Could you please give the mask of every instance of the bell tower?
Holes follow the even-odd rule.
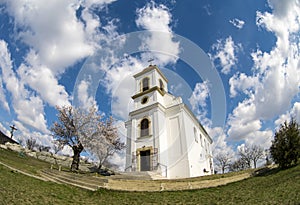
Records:
[[[134,101],[134,108],[135,110],[149,105],[158,102],[163,103],[163,98],[162,98],[168,91],[167,85],[168,81],[161,71],[160,71],[156,65],[149,65],[148,67],[133,76],[135,79],[135,95],[131,96]]]
[[[159,111],[159,107],[162,108],[165,103],[164,98],[168,90],[167,86],[168,80],[159,69],[156,65],[149,65],[149,66],[133,76],[135,79],[135,94],[131,97],[134,101],[134,108],[129,114],[129,119],[126,123],[127,133],[126,168],[125,166],[126,171],[151,171],[157,169],[158,157],[159,139],[162,135],[162,128],[161,123],[164,123],[163,113]]]

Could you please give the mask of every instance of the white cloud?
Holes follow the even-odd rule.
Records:
[[[10,112],[10,108],[7,100],[6,99],[5,90],[3,86],[3,81],[1,75],[0,77],[0,101],[1,105],[6,111]]]
[[[258,142],[264,145],[269,145],[272,138],[273,132],[267,128],[262,131],[262,125],[264,121],[270,121],[275,117],[280,116],[275,122],[277,125],[289,117],[290,113],[294,113],[299,118],[298,105],[297,101],[291,109],[292,103],[299,93],[300,79],[300,69],[299,65],[300,53],[300,40],[299,36],[300,24],[300,8],[295,1],[270,1],[269,1],[273,9],[273,13],[266,12],[264,13],[257,12],[257,25],[262,27],[274,33],[277,39],[276,44],[270,52],[263,52],[259,49],[251,54],[254,64],[253,71],[254,75],[238,74],[234,75],[230,80],[231,90],[231,96],[235,96],[240,89],[249,97],[240,102],[230,115],[228,123],[229,127],[228,132],[229,138],[233,140],[245,140],[253,143]]]
[[[64,1],[54,0],[50,2],[37,0],[21,1],[14,0],[10,1],[0,1],[6,5],[3,11],[8,13],[12,18],[16,32],[12,34],[13,38],[20,40],[28,46],[29,50],[23,57],[24,61],[19,68],[13,68],[10,53],[7,48],[6,43],[1,41],[1,65],[3,76],[1,85],[5,86],[6,92],[11,93],[12,99],[11,107],[16,114],[19,121],[32,127],[44,133],[48,133],[44,110],[46,104],[53,106],[57,105],[61,106],[70,104],[69,100],[69,96],[64,86],[60,85],[58,80],[61,74],[68,68],[94,52],[100,46],[99,42],[102,40],[106,41],[116,34],[113,20],[106,25],[102,25],[99,17],[95,10],[100,10],[106,5],[114,1],[112,0],[94,0],[82,1],[68,0]],[[8,108],[4,96],[5,92],[0,92],[0,100],[6,109]],[[76,13],[81,5],[83,9],[80,13]],[[101,26],[105,31],[101,33],[100,28]],[[81,15],[80,18],[76,15]]]
[[[7,48],[6,42],[0,40],[0,66],[2,69],[3,79],[7,89],[11,94],[13,99],[12,100],[13,107],[18,119],[24,123],[37,129],[43,132],[48,133],[49,131],[47,130],[46,121],[44,116],[43,103],[40,97],[34,95],[26,89],[25,90],[24,84],[21,83],[12,69],[11,56]]]
[[[240,91],[242,91],[244,93],[249,95],[252,89],[258,84],[259,80],[256,76],[248,76],[244,73],[236,73],[229,79],[230,91],[230,95],[231,97],[235,97],[238,93]]]
[[[265,13],[257,12],[257,25],[265,27],[269,31],[274,32],[277,38],[276,47],[281,51],[283,55],[287,54],[291,45],[290,38],[291,40],[292,35],[298,35],[297,33],[300,27],[300,22],[299,18],[300,14],[300,6],[298,1],[294,0],[281,1],[277,0],[269,0],[268,2],[272,9],[273,7],[272,13],[266,12]]]
[[[62,73],[64,69],[78,61],[80,59],[88,55],[93,53],[93,46],[86,39],[83,22],[78,21],[76,14],[76,9],[78,8],[79,4],[72,0],[62,1],[57,0],[49,1],[34,0],[26,1],[19,1],[13,0],[7,2],[9,13],[14,17],[15,23],[18,29],[18,37],[37,52],[38,56],[45,66],[52,68],[54,73]]]
[[[202,82],[204,83],[197,83],[194,88],[193,92],[189,99],[189,101],[191,105],[193,110],[196,114],[199,120],[200,119],[203,124],[205,122],[203,122],[206,117],[207,112],[206,110],[207,104],[207,100],[209,96],[209,82],[207,81]]]
[[[115,1],[116,0],[86,0],[82,2],[81,2],[85,7],[100,6],[106,6],[104,5],[109,4]]]
[[[135,58],[130,57],[127,58],[119,64],[115,65],[107,74],[107,78],[106,79],[108,83],[108,88],[111,93],[112,97],[111,108],[113,114],[120,119],[125,120],[128,118],[128,114],[132,106],[132,101],[131,97],[135,92],[135,80],[132,76],[144,68],[140,61]]]
[[[10,133],[8,129],[7,131],[7,129],[0,121],[0,131],[5,134],[5,135],[10,136]]]
[[[98,108],[97,103],[95,100],[94,96],[90,96],[89,92],[88,91],[89,85],[90,87],[90,83],[91,82],[82,80],[80,83],[79,82],[77,93],[78,91],[79,100],[80,104],[79,107],[83,107],[82,108],[87,110],[92,107],[94,107]]]
[[[107,88],[107,92],[112,95],[111,108],[113,115],[124,120],[128,118],[128,113],[132,106],[132,101],[130,97],[135,93],[135,84],[133,76],[136,73],[142,70],[145,66],[143,62],[147,62],[151,58],[155,59],[155,64],[162,66],[171,63],[175,63],[177,59],[177,55],[179,54],[179,43],[172,40],[173,36],[171,27],[172,17],[167,7],[161,4],[157,4],[152,1],[142,8],[136,10],[137,15],[136,24],[139,27],[150,31],[150,36],[141,36],[143,39],[143,44],[139,46],[141,51],[151,51],[147,53],[141,53],[139,57],[128,56],[123,59],[116,59],[114,52],[110,51],[109,59],[104,59],[100,66],[106,73],[105,78],[101,83]],[[159,32],[163,32],[161,36]]]
[[[293,117],[299,124],[300,122],[300,102],[295,102],[291,109],[284,114],[280,115],[275,121],[275,125],[276,125],[278,129],[282,123],[283,124],[286,121],[291,121],[289,120]]]
[[[267,149],[271,146],[271,142],[273,138],[274,134],[272,130],[266,129],[268,130],[260,130],[252,132],[247,136],[246,141],[245,139],[246,144],[257,145],[261,146],[263,148]]]
[[[233,41],[231,36],[230,36],[224,40],[218,40],[217,43],[212,46],[212,49],[215,50],[216,54],[214,55],[211,54],[212,58],[212,60],[219,60],[220,66],[222,67],[221,72],[225,74],[228,74],[231,70],[232,68],[237,62],[238,61],[235,54],[237,51],[241,46],[242,45],[235,45],[234,41]]]
[[[170,12],[167,7],[162,4],[157,5],[154,1],[152,1],[142,8],[137,10],[138,17],[136,21],[137,26],[150,31],[155,31],[157,32],[152,32],[150,36],[144,37],[144,43],[141,47],[142,50],[146,50],[155,51],[150,54],[146,54],[142,56],[145,59],[155,58],[155,64],[160,65],[165,65],[169,63],[174,63],[177,61],[180,50],[179,47],[179,42],[174,42],[171,26],[172,20],[172,16]],[[163,31],[163,34],[158,33]]]
[[[229,21],[229,22],[237,28],[240,29],[242,29],[245,23],[245,22],[239,19],[236,18]]]
[[[70,105],[68,94],[63,86],[59,85],[58,81],[53,74],[51,70],[47,67],[42,65],[37,61],[37,57],[35,53],[30,52],[26,59],[26,64],[21,65],[18,70],[18,73],[23,83],[30,86],[34,90],[39,93],[39,94],[43,100],[53,107],[56,106]],[[32,66],[25,65],[28,64]]]
[[[213,140],[212,148],[213,154],[213,156],[217,156],[219,154],[229,154],[230,156],[234,156],[234,152],[232,148],[227,144],[228,138],[224,132],[224,129],[221,127],[216,127],[212,128],[206,127],[206,129],[210,136]]]

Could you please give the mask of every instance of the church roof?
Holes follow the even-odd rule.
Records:
[[[156,70],[166,82],[168,82],[167,78],[165,76],[156,65],[150,65],[144,69],[140,72],[134,75],[134,78],[138,77],[152,70]]]

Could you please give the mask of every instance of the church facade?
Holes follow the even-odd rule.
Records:
[[[155,171],[163,177],[170,179],[177,178],[184,178],[208,175],[214,173],[211,146],[212,140],[208,134],[191,111],[182,101],[181,97],[176,97],[168,93],[168,80],[157,66],[151,65],[140,72],[134,75],[135,81],[135,94],[131,97],[134,101],[134,108],[129,114],[129,118],[125,125],[127,129],[127,137],[126,160],[125,171]]]

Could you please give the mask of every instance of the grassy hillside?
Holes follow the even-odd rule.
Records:
[[[299,204],[300,200],[300,165],[291,168],[286,170],[273,170],[261,176],[253,177],[249,179],[219,187],[199,190],[187,191],[153,192],[129,192],[111,191],[102,189],[98,191],[93,192],[70,186],[49,182],[45,182],[32,178],[23,175],[10,170],[0,165],[0,204]],[[0,161],[4,161],[11,162],[17,166],[26,168],[34,173],[35,168],[42,168],[48,165],[36,160],[30,160],[0,149]]]

